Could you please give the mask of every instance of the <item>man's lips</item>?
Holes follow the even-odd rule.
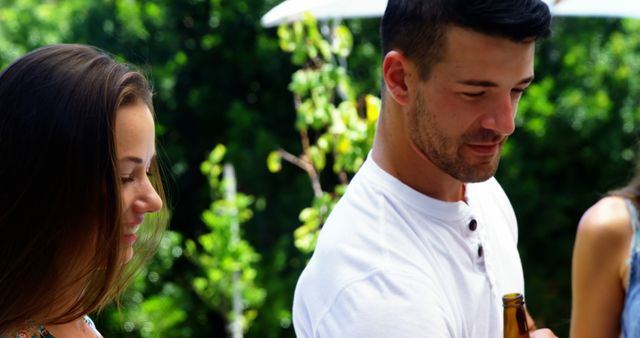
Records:
[[[485,156],[492,156],[498,154],[500,150],[502,143],[503,142],[497,142],[499,143],[481,144],[477,144],[467,143],[466,146],[476,153]]]

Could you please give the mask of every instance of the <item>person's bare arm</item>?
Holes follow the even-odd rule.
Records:
[[[630,217],[623,199],[618,197],[606,197],[587,210],[580,221],[577,232],[573,255],[572,270],[572,311],[570,337],[575,338],[618,338],[620,333],[620,318],[623,306],[625,292],[623,282],[623,276],[629,252],[632,230],[630,226]]]

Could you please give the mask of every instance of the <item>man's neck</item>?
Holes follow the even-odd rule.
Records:
[[[449,202],[464,201],[465,192],[464,183],[452,177],[444,172],[410,142],[406,132],[401,132],[401,126],[391,126],[387,123],[394,122],[381,120],[378,124],[372,152],[372,159],[385,171],[413,189],[433,198]]]

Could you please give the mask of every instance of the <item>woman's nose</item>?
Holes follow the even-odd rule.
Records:
[[[147,180],[144,190],[140,192],[140,194],[134,202],[136,208],[136,212],[143,213],[148,213],[155,212],[161,209],[163,205],[162,199],[161,198],[151,183]]]

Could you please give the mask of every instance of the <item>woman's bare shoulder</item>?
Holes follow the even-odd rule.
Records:
[[[625,201],[622,197],[614,196],[607,196],[598,201],[585,212],[580,220],[578,227],[577,236],[586,239],[594,244],[600,243],[609,246],[619,244],[627,243],[632,236],[631,221],[631,217]]]

